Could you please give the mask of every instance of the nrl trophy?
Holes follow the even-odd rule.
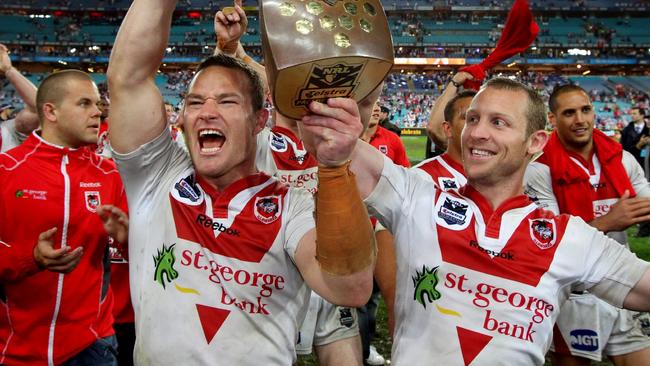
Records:
[[[393,64],[393,46],[387,19],[379,0],[260,0],[261,33],[265,64],[275,107],[280,114],[292,119],[301,119],[308,111],[307,106],[313,100],[322,102],[332,97],[348,97],[360,102],[383,81]]]

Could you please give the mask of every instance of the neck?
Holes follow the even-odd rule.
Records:
[[[593,150],[593,136],[585,145],[581,146],[575,146],[565,143],[560,137],[560,141],[562,145],[566,150],[577,154],[582,157],[585,161],[589,160],[592,154]]]
[[[468,184],[478,191],[490,204],[493,210],[497,208],[510,198],[518,196],[524,193],[523,188],[523,181],[519,179],[519,184],[512,184],[512,182],[505,181],[501,181],[496,184],[493,182],[489,183],[487,182],[473,181],[468,179]]]
[[[40,135],[42,139],[51,144],[61,147],[66,147],[74,149],[78,148],[80,146],[74,146],[63,139],[60,136],[50,129],[45,128],[41,130]]]
[[[212,177],[201,175],[202,180],[206,182],[215,190],[220,193],[227,189],[231,185],[237,181],[257,173],[257,171],[253,166],[248,169],[240,169],[234,168],[228,173],[224,175],[217,177]]]
[[[456,147],[451,144],[448,144],[448,149],[447,147],[446,153],[452,160],[460,164],[462,164],[462,156],[459,148]]]
[[[276,117],[275,124],[280,127],[282,127],[288,129],[293,132],[296,136],[300,136],[298,126],[296,121],[287,118],[277,113]]]

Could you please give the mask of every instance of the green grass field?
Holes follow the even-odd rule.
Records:
[[[375,341],[373,343],[376,347],[379,353],[385,356],[388,361],[390,358],[391,348],[392,344],[387,327],[387,316],[385,304],[381,301],[377,316],[377,332]],[[413,166],[425,158],[426,137],[422,136],[403,136],[402,138],[407,152],[408,158]],[[629,228],[628,234],[631,250],[644,260],[650,261],[650,238],[637,238],[633,235],[637,234],[635,228]],[[299,365],[310,366],[319,365],[314,356],[304,357],[299,359]],[[600,363],[593,363],[593,366],[612,366],[611,362],[602,362]],[[551,365],[548,361],[546,365]]]

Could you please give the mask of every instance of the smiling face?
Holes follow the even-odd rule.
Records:
[[[183,113],[183,125],[189,151],[197,173],[209,180],[219,189],[254,172],[255,144],[255,135],[263,128],[268,112],[263,108],[255,114],[251,106],[250,85],[241,71],[220,66],[210,66],[198,72],[188,90]]]
[[[593,142],[592,138],[594,125],[595,115],[589,96],[581,90],[571,90],[557,95],[555,102],[555,107],[548,116],[551,123],[556,130],[559,138],[562,143],[568,150],[583,154],[589,154],[593,147]]]
[[[529,140],[526,136],[527,121],[526,112],[528,105],[528,98],[525,92],[499,89],[490,86],[481,90],[472,101],[466,113],[466,123],[461,137],[462,147],[462,158],[468,181],[474,185],[487,186],[493,187],[499,185],[503,185],[521,180],[531,153]]]

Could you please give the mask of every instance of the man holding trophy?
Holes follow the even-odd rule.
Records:
[[[383,80],[384,73],[368,86],[360,81],[371,80],[364,72],[372,69],[373,60],[326,63],[304,66],[309,78],[300,82],[300,91],[291,90],[276,82],[285,78],[286,64],[276,63],[277,75],[269,81],[275,88],[295,96],[296,101],[287,100],[278,111],[298,117],[344,126],[334,136],[318,135],[318,194],[316,204],[308,193],[290,189],[255,169],[255,136],[263,127],[269,114],[263,107],[263,87],[258,75],[239,61],[223,55],[204,60],[190,85],[181,114],[189,155],[175,145],[168,136],[162,98],[153,81],[167,43],[175,1],[135,0],[128,11],[113,48],[108,73],[113,118],[109,127],[115,159],[126,186],[131,215],[131,280],[137,337],[134,355],[136,364],[205,364],[218,365],[289,364],[295,360],[296,323],[303,317],[310,288],[331,303],[356,307],[366,302],[371,289],[375,250],[370,224],[347,161],[328,140],[354,144],[362,131],[357,103]],[[313,14],[312,26],[331,28],[334,47],[347,49],[358,40],[353,31],[369,33],[374,26],[369,15],[356,16],[350,7],[333,25]],[[307,15],[292,22],[296,30],[285,37],[309,45]],[[322,10],[344,5],[321,3]],[[325,59],[322,47],[311,50]],[[372,10],[382,14],[378,1]],[[312,6],[312,12],[327,14]],[[276,6],[287,9],[287,2]]]

